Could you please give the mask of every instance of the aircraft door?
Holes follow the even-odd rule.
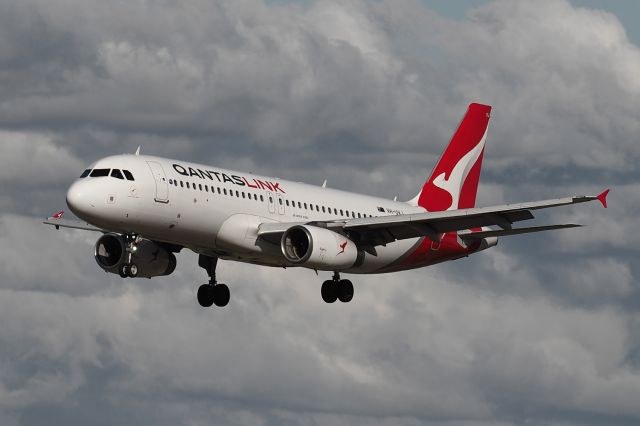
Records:
[[[164,170],[162,166],[159,162],[151,161],[146,161],[154,177],[156,185],[156,194],[154,200],[161,203],[169,203],[168,194],[168,184]]]
[[[285,208],[284,201],[281,195],[280,194],[276,194],[278,206],[277,204],[278,209],[278,213],[281,215],[284,215],[285,213]]]
[[[275,204],[274,196],[271,192],[267,192],[266,195],[267,200],[268,204],[269,212],[273,214],[275,214],[276,209]]]

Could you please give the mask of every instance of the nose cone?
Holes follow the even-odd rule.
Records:
[[[71,185],[71,186],[68,190],[66,198],[66,202],[70,210],[77,216],[83,219],[87,220],[87,216],[89,216],[91,211],[95,207],[92,203],[88,186],[86,182],[78,181]]]

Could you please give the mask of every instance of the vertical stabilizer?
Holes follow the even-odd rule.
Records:
[[[470,208],[474,207],[479,180],[490,115],[491,107],[487,105],[472,103],[436,166],[420,192],[410,203],[424,208],[428,211],[440,211]]]

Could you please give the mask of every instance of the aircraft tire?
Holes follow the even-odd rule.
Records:
[[[197,295],[197,299],[199,304],[203,307],[209,307],[213,305],[214,299],[214,287],[209,284],[203,284],[198,288]]]
[[[216,306],[220,307],[224,307],[229,303],[230,299],[230,291],[228,286],[224,284],[218,284],[213,287],[213,302]]]
[[[328,280],[323,282],[321,289],[321,295],[324,302],[329,303],[333,303],[337,300],[338,296],[338,284],[332,280]]]
[[[125,264],[120,267],[119,272],[120,277],[124,279],[125,278],[129,277],[128,268],[129,267]]]
[[[337,294],[338,294],[338,298],[341,302],[346,303],[350,302],[353,298],[354,294],[354,288],[352,282],[346,279],[344,280],[340,280],[337,284],[338,289]]]
[[[128,275],[130,278],[134,278],[137,277],[138,273],[138,268],[136,264],[132,263],[133,264],[128,265],[127,269]]]

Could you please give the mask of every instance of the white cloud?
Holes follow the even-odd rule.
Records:
[[[34,185],[46,185],[46,186],[68,180],[72,176],[81,173],[85,164],[70,151],[68,147],[62,146],[54,142],[54,137],[50,132],[42,133],[38,132],[0,131],[0,180],[3,184]],[[24,166],[28,164],[28,169]]]

